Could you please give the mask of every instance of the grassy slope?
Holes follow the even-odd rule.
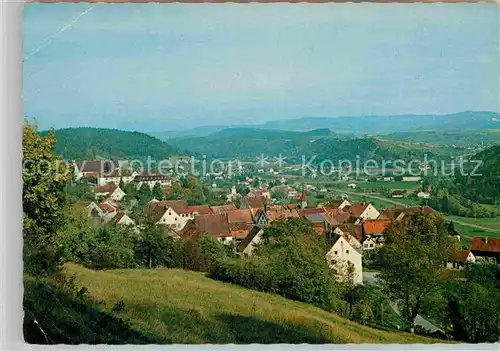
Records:
[[[123,300],[125,305],[124,312],[115,312],[130,326],[159,343],[426,343],[437,342],[431,339],[403,333],[381,331],[357,324],[307,304],[292,301],[276,295],[263,293],[208,279],[202,273],[170,269],[92,271],[73,264],[67,264],[64,271],[68,274],[75,274],[77,283],[81,284],[88,288],[92,297],[104,302],[104,310],[110,313],[113,306],[118,300]]]

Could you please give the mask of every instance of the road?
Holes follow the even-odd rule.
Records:
[[[403,207],[407,207],[409,205],[404,203],[391,199],[384,197],[356,192],[334,189],[334,191],[340,192],[353,195],[359,196],[363,196],[367,198],[377,199],[377,200],[393,204],[399,206]],[[443,213],[439,214],[445,219],[461,225],[490,232],[500,233],[500,229],[490,228],[492,227],[486,227],[479,225],[473,224],[452,218]]]
[[[431,332],[440,331],[442,332],[442,330],[425,319],[419,315],[415,318],[414,324],[422,327],[431,331]],[[363,281],[368,283],[375,284],[377,280],[377,272],[363,272]],[[391,302],[390,305],[393,310],[399,315],[400,313],[396,304],[397,303]]]

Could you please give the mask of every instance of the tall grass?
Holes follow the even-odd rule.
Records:
[[[357,324],[308,304],[285,299],[277,295],[250,290],[230,284],[211,280],[201,273],[172,269],[161,268],[150,270],[144,269],[97,271],[92,271],[73,264],[67,264],[64,268],[65,274],[74,275],[77,283],[88,288],[90,296],[102,302],[101,308],[106,312],[121,318],[131,328],[140,332],[155,343],[349,343],[425,343],[436,342],[432,339],[404,333],[381,331]],[[118,311],[114,310],[118,302],[122,308]]]

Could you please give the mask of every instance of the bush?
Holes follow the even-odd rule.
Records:
[[[254,256],[235,259],[216,260],[209,271],[209,276],[215,279],[237,284],[252,289],[268,292],[275,292],[285,297],[292,299],[314,304],[320,307],[331,310],[334,304],[334,291],[336,285],[332,271],[327,265],[325,257],[326,251],[324,239],[316,234],[310,223],[303,220],[293,219],[289,219],[274,222],[264,233],[262,243]]]

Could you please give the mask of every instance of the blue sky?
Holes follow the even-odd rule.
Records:
[[[268,121],[303,117],[330,116],[448,113],[470,110],[499,110],[499,28],[496,4],[205,4],[98,4],[58,34],[60,30],[91,5],[82,4],[27,4],[24,11],[24,112],[30,118],[36,118],[42,130],[49,127],[92,126],[148,131],[174,130],[202,125],[256,124]]]

